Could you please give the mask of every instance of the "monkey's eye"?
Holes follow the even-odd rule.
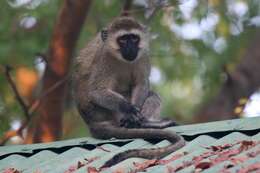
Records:
[[[127,43],[127,40],[122,38],[118,40],[120,42],[118,43],[125,44]]]
[[[133,36],[132,41],[136,43],[139,42],[140,39],[138,37],[134,37]]]

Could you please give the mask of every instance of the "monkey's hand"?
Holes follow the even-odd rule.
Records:
[[[136,128],[141,127],[141,125],[144,120],[144,118],[140,112],[140,110],[135,106],[130,103],[125,103],[121,105],[120,104],[120,109],[124,114],[123,118],[120,121],[120,125],[121,127],[132,128]]]
[[[120,125],[121,127],[130,128],[138,128],[142,127],[143,119],[143,118],[144,117],[133,114],[125,114],[125,115],[120,121]]]
[[[121,102],[119,105],[119,111],[123,113],[129,114],[133,114],[138,115],[136,114],[140,113],[140,109],[136,106],[135,106],[132,104],[128,102]]]

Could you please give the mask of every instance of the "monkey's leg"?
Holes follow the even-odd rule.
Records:
[[[141,122],[141,124],[135,124],[130,121],[126,118],[127,119],[123,119],[123,123],[121,123],[121,127],[132,128],[142,128],[140,127],[147,128],[160,128],[167,127],[168,123],[167,121],[165,125],[165,122],[162,123],[161,121],[162,121],[160,117],[161,105],[161,100],[159,96],[155,93],[151,91],[148,91],[141,106],[141,110],[139,116],[143,118]]]
[[[163,119],[160,117],[161,107],[161,100],[159,96],[155,92],[151,91],[149,91],[149,94],[144,103],[141,110],[141,114],[145,117],[145,122],[144,120],[141,126],[143,128],[164,128],[172,126],[176,126],[178,124],[174,121],[169,119]]]
[[[154,92],[153,91],[149,91],[148,95],[145,100],[143,105],[142,106],[141,110],[141,114],[145,117],[150,120],[155,120],[155,121],[160,119],[161,105],[161,100],[159,96]]]
[[[136,113],[137,111],[135,107],[130,103],[120,94],[109,89],[104,89],[100,90],[92,91],[90,95],[90,98],[92,102],[102,107],[112,111],[116,111],[126,113]]]
[[[92,91],[90,95],[91,102],[99,106],[107,109],[111,111],[123,113],[125,116],[124,115],[125,120],[131,122],[131,124],[140,124],[141,120],[142,122],[142,117],[138,116],[139,111],[137,107],[136,107],[128,101],[120,94],[109,89],[102,89],[104,90],[100,90]]]
[[[185,145],[185,140],[180,136],[174,132],[170,131],[166,131],[159,129],[134,129],[136,128],[131,129],[119,127],[116,126],[109,121],[105,121],[107,122],[96,123],[92,124],[90,128],[92,132],[94,137],[95,137],[103,139],[109,139],[113,137],[120,139],[124,139],[141,138],[149,140],[158,139],[165,140],[165,139],[169,140],[172,144],[168,146],[160,148],[148,149],[138,149],[130,150],[120,153],[116,155],[111,159],[107,162],[105,164],[103,167],[109,167],[122,161],[131,157],[139,157],[147,159],[159,159],[179,149]]]

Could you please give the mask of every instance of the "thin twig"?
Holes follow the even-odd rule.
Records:
[[[16,98],[23,109],[24,113],[25,113],[26,110],[26,119],[22,122],[20,127],[16,130],[10,130],[6,132],[2,138],[0,138],[0,146],[5,145],[6,142],[11,138],[15,136],[19,136],[19,137],[23,138],[23,136],[22,132],[28,125],[32,117],[32,115],[37,109],[40,104],[42,98],[46,97],[49,94],[56,89],[65,82],[68,78],[68,77],[69,76],[65,77],[57,82],[52,86],[49,88],[32,103],[29,107],[29,110],[28,108],[21,97],[14,82],[13,81],[10,74],[11,68],[11,67],[7,65],[5,66],[4,67],[4,71],[9,84],[11,86]]]
[[[128,16],[131,8],[132,8],[132,4],[133,0],[125,0],[125,1],[121,14],[121,16]]]
[[[0,140],[0,146],[6,145],[4,144],[11,138],[17,136],[21,137],[23,140],[23,136],[22,132],[27,126],[29,124],[30,118],[25,120],[24,120],[21,125],[17,130],[10,130],[6,132],[5,133],[1,139]]]
[[[12,130],[5,132],[4,136],[0,139],[0,146],[6,145],[4,144],[11,138],[18,135],[17,132],[17,130]]]
[[[41,95],[30,105],[29,112],[31,114],[35,112],[40,104],[41,100],[49,94],[60,86],[65,82],[67,81],[68,77],[67,75],[66,77],[65,77],[58,81],[44,92],[43,93],[42,95]]]
[[[181,4],[182,3],[177,0],[173,0],[175,1],[169,3],[165,3],[161,0],[160,0],[153,2],[147,1],[151,4],[148,5],[148,7],[144,7],[132,9],[132,5],[133,1],[131,0],[125,0],[125,2],[122,9],[121,16],[127,16],[131,14],[141,12],[150,10],[150,14],[147,16],[146,17],[146,24],[149,24],[151,20],[155,14],[158,10],[170,7],[174,7]]]
[[[28,108],[24,101],[19,93],[15,84],[14,81],[13,81],[10,73],[12,68],[8,65],[5,65],[5,76],[14,93],[15,95],[15,97],[19,103],[23,111],[26,118],[27,119],[29,119],[30,115],[28,111]]]
[[[10,73],[12,69],[13,68],[8,65],[4,65],[6,66],[2,66],[4,73],[9,85],[10,85],[12,90],[14,93],[15,97],[22,109],[24,113],[25,117],[25,119],[21,125],[17,130],[11,130],[7,131],[4,135],[0,140],[0,145],[4,145],[9,139],[15,136],[19,136],[22,138],[23,138],[22,133],[23,129],[27,126],[31,118],[31,115],[28,110],[28,106],[27,106],[19,93],[17,88],[12,78]]]

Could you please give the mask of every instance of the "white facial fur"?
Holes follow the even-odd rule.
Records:
[[[107,43],[111,50],[112,49],[111,53],[112,52],[116,58],[120,60],[128,63],[132,63],[136,61],[136,60],[140,58],[144,51],[145,50],[147,50],[149,46],[149,40],[147,34],[141,31],[136,29],[131,29],[133,30],[120,30],[114,34],[110,36],[108,36]],[[140,41],[138,46],[139,48],[138,54],[136,59],[133,61],[128,61],[123,58],[122,58],[121,54],[119,50],[120,48],[117,42],[117,38],[121,36],[126,35],[127,34],[134,34],[139,36],[140,37]]]

